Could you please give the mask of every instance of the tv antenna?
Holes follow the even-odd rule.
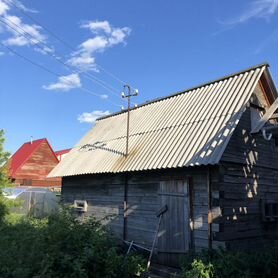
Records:
[[[126,150],[125,154],[126,158],[128,156],[129,138],[129,134],[130,116],[130,98],[138,95],[138,93],[139,93],[137,89],[131,89],[131,87],[127,84],[123,86],[124,88],[124,90],[121,94],[122,98],[127,98],[128,102],[127,115],[127,128],[126,145]]]

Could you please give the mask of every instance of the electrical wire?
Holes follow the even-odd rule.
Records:
[[[76,51],[76,50],[73,46],[63,39],[56,34],[40,22],[39,21],[35,19],[27,13],[12,0],[7,0],[10,4],[16,8],[24,15],[39,26],[46,31],[51,35],[58,41],[68,48],[72,50],[72,51]],[[128,83],[122,80],[114,74],[109,71],[97,63],[95,63],[102,71],[109,75],[114,79],[123,85],[125,85]],[[135,88],[131,86],[132,89],[136,89]]]
[[[63,76],[59,74],[42,65],[35,62],[29,58],[21,54],[10,47],[0,42],[0,44],[3,48],[4,47],[17,56],[35,66],[57,77],[61,77]],[[103,95],[95,93],[88,89],[83,87],[81,87],[77,89],[79,89],[85,92],[98,97],[104,101],[106,101],[117,107],[121,107],[122,106],[113,102],[108,99],[104,99],[103,96]],[[71,82],[68,82],[68,84],[71,84]]]
[[[8,19],[9,18],[4,18],[5,20],[0,19],[0,23],[1,22],[13,30],[18,34],[22,36],[34,45],[38,46],[43,52],[44,53],[50,56],[56,60],[58,62],[64,66],[70,71],[72,71],[75,73],[81,74],[91,81],[96,82],[101,86],[116,96],[119,97],[119,95],[112,90],[112,86],[111,86],[103,81],[94,76],[84,72],[79,72],[75,70],[70,66],[66,63],[61,60],[58,56],[54,54],[49,51],[46,51],[45,48],[46,46],[46,49],[52,49],[46,43],[38,39],[33,37],[30,33],[26,32],[22,27]],[[19,29],[23,31],[21,32],[12,26],[7,22],[9,22],[15,26]],[[117,88],[113,90],[117,91]]]

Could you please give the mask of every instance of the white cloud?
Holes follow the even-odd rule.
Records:
[[[74,73],[66,76],[62,76],[58,78],[58,82],[50,84],[51,85],[44,85],[43,88],[47,90],[66,91],[68,91],[72,89],[81,87],[81,82],[79,76],[79,75]]]
[[[5,53],[1,51],[0,52],[0,56],[3,56]]]
[[[108,99],[109,96],[107,94],[103,94],[99,97],[102,99]]]
[[[93,37],[89,38],[80,44],[76,52],[72,53],[72,57],[67,62],[73,66],[77,67],[78,69],[97,70],[94,56],[96,52],[102,52],[109,48],[121,43],[126,43],[126,39],[129,35],[131,31],[129,27],[117,28],[113,27],[108,21],[90,21],[85,24],[81,25],[81,28],[86,28],[90,30],[94,35]]]
[[[101,117],[109,115],[111,113],[107,110],[108,111],[95,110],[95,111],[88,113],[90,112],[85,112],[78,116],[78,121],[81,123],[95,123],[96,119],[100,118]]]
[[[120,43],[125,42],[125,38],[130,34],[131,30],[130,28],[126,27],[122,28],[117,28],[112,31],[111,36],[109,39],[109,42],[110,46],[115,45]]]
[[[93,38],[91,38],[85,41],[80,45],[81,51],[81,52],[90,54],[97,51],[103,50],[107,47],[108,43],[108,41],[105,37],[101,36],[97,36]]]
[[[25,12],[37,13],[39,12],[33,9],[28,8],[19,1],[15,0],[3,0],[7,2],[5,3],[9,3],[13,4]]]
[[[0,15],[4,15],[10,8],[9,7],[4,1],[0,0]]]
[[[11,36],[1,41],[5,44],[11,46],[16,46],[20,47],[25,46],[34,46],[34,50],[35,50],[44,54],[51,52],[53,52],[53,48],[46,45],[47,38],[42,32],[42,28],[35,24],[28,24],[24,23],[20,17],[10,14],[10,12],[14,6],[14,5],[18,7],[22,10],[26,12],[37,12],[27,8],[20,2],[16,0],[11,1],[9,0],[0,0],[0,14],[3,22],[0,24],[1,32],[5,32]]]
[[[259,18],[268,19],[277,11],[278,7],[278,0],[258,0],[251,2],[247,9],[237,17],[231,20],[229,20],[221,22],[221,23],[225,24],[232,25],[243,23],[244,23],[252,19]]]
[[[111,34],[111,27],[108,21],[92,21],[82,25],[80,26],[84,28],[89,28],[92,32],[97,33],[100,31],[103,31],[109,34],[110,32]]]
[[[12,37],[4,41],[4,42],[6,45],[10,45],[23,46],[27,44],[26,41],[27,40],[23,37],[19,36],[15,37]]]
[[[46,45],[41,45],[41,43],[39,47],[35,46],[34,49],[35,50],[40,53],[42,54],[46,54],[49,53],[56,57],[57,59],[61,59],[62,58],[54,54],[55,52],[55,51],[54,47],[50,46],[50,47]]]
[[[11,15],[4,15],[6,16],[2,19],[7,23],[6,28],[13,36],[9,38],[4,41],[5,44],[13,46],[17,46],[32,45],[37,44],[40,42],[45,42],[46,38],[47,37],[40,32],[41,29],[42,28],[36,25],[31,25],[23,23],[21,19],[19,17]]]
[[[79,56],[76,56],[71,58],[66,62],[73,66],[83,71],[93,70],[97,72],[97,67],[95,63],[95,58],[86,53],[84,53]]]

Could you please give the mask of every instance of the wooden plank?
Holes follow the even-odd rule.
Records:
[[[258,121],[257,125],[251,130],[251,134],[258,133],[261,129],[271,117],[277,109],[278,107],[278,97],[266,111],[262,118]]]
[[[278,119],[278,113],[274,113],[271,117],[270,119]]]
[[[160,250],[179,250],[180,253],[185,253],[189,248],[189,216],[188,189],[188,185],[185,180],[168,180],[164,181],[161,181],[160,186],[160,198],[161,202],[160,203],[161,207],[167,205],[169,210],[164,214],[162,218],[161,227],[158,239],[158,249]],[[180,263],[170,254],[178,252],[170,252],[166,251],[167,254],[160,254],[160,257],[163,258],[164,263],[174,264],[178,265]]]

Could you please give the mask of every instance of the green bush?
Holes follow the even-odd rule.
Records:
[[[196,259],[192,262],[191,266],[192,268],[184,271],[184,277],[189,278],[213,278],[214,276],[214,271],[213,266],[211,263],[205,264],[200,260]]]
[[[130,256],[125,259],[117,246],[114,239],[110,237],[100,223],[92,219],[82,222],[78,221],[68,210],[62,210],[61,212],[46,219],[39,220],[37,219],[23,218],[17,221],[8,221],[0,226],[0,278],[26,278],[32,277],[41,278],[64,277],[71,278],[125,277],[132,277],[143,270],[144,261],[139,256]]]
[[[226,251],[221,249],[210,252],[206,251],[199,254],[188,254],[184,261],[182,276],[185,278],[194,278],[192,277],[201,278],[240,278],[278,278],[278,245],[277,243],[270,247],[269,247],[264,250],[249,252],[236,252]]]
[[[125,258],[115,241],[106,231],[100,223],[93,219],[81,222],[68,210],[62,210],[56,214],[44,219],[33,219],[9,213],[10,208],[16,204],[4,197],[1,190],[3,188],[12,186],[11,182],[8,177],[8,160],[9,154],[5,152],[3,147],[4,139],[4,132],[0,130],[0,278],[7,278],[79,278],[121,277],[126,278],[131,277],[144,271],[143,265],[146,265],[142,258],[134,255]]]

